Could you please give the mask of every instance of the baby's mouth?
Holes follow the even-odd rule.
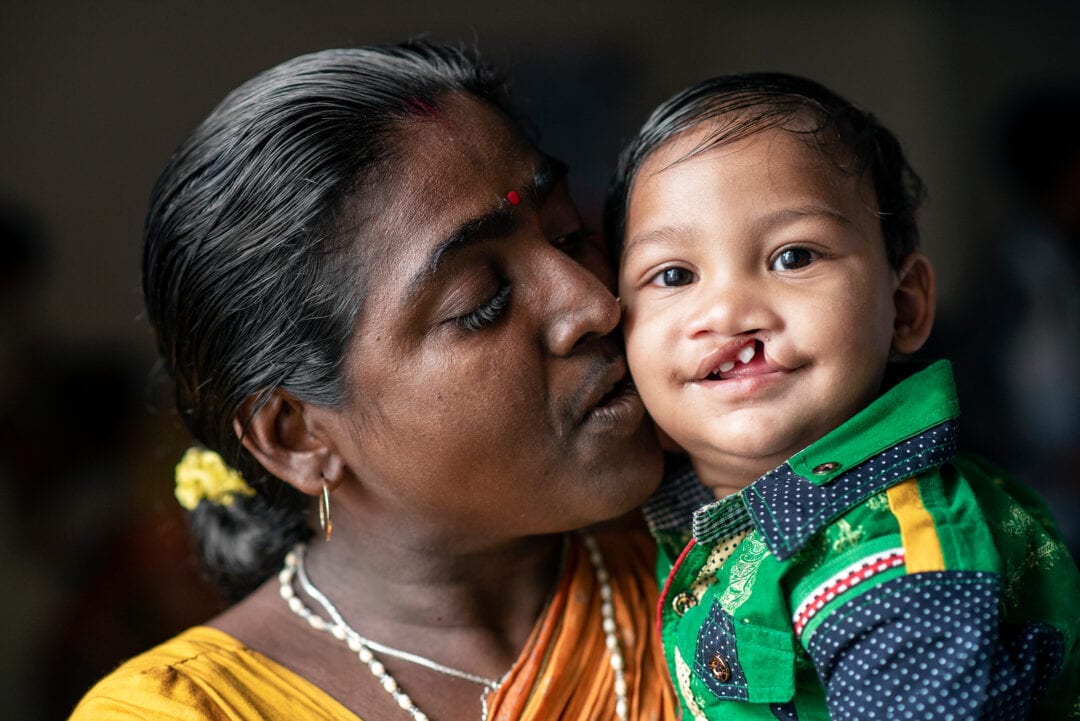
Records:
[[[715,381],[726,380],[746,375],[754,375],[768,370],[764,355],[764,347],[759,340],[751,340],[739,349],[733,357],[729,357],[715,366],[700,380],[707,381]]]

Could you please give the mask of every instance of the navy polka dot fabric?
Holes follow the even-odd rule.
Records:
[[[779,560],[786,560],[795,554],[809,538],[851,507],[898,482],[948,462],[956,453],[956,425],[954,421],[947,421],[905,441],[843,474],[824,485],[816,485],[797,475],[785,463],[744,490],[745,503],[770,550]]]
[[[1018,709],[1025,708],[1030,700],[1041,695],[1047,688],[1060,667],[1064,657],[1064,645],[1062,635],[1050,625],[1041,623],[1034,623],[1017,629],[1004,644],[1004,652],[995,654],[992,675],[997,681],[991,685],[988,693],[986,718],[1017,718]]]
[[[747,685],[745,675],[738,661],[732,617],[721,606],[718,602],[714,602],[702,627],[699,631],[694,664],[694,672],[716,696],[726,699],[744,700],[748,698]],[[723,680],[717,679],[711,666],[717,658],[724,663],[727,678]]]
[[[809,651],[826,688],[830,715],[834,719],[1026,719],[1032,690],[1043,687],[1057,670],[1061,658],[1060,635],[1048,626],[1034,625],[1024,628],[1010,640],[998,636],[998,583],[995,575],[978,572],[947,572],[910,575],[883,584],[838,609],[819,627],[810,642]]]
[[[798,721],[799,717],[794,704],[789,702],[784,704],[771,704],[769,708],[775,718],[781,721]]]

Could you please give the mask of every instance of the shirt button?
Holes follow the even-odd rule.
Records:
[[[710,672],[715,679],[721,683],[726,683],[730,678],[730,670],[728,664],[719,654],[715,654],[709,660],[707,666]]]
[[[698,601],[694,595],[688,592],[681,592],[673,599],[672,606],[675,613],[681,617],[691,608],[697,605]]]
[[[837,469],[842,465],[838,462],[831,461],[820,464],[811,471],[817,475],[825,475]]]

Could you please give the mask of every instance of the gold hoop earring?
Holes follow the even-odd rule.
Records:
[[[321,501],[319,507],[319,518],[320,526],[324,534],[325,541],[330,541],[332,533],[332,523],[330,507],[329,491],[327,483],[324,478],[322,486],[322,490]]]

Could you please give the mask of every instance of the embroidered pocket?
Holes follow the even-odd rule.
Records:
[[[694,674],[704,687],[718,699],[746,701],[753,703],[778,703],[792,700],[795,689],[795,643],[792,633],[743,622],[735,623],[732,617],[719,603],[714,601],[698,632],[693,668]]]

